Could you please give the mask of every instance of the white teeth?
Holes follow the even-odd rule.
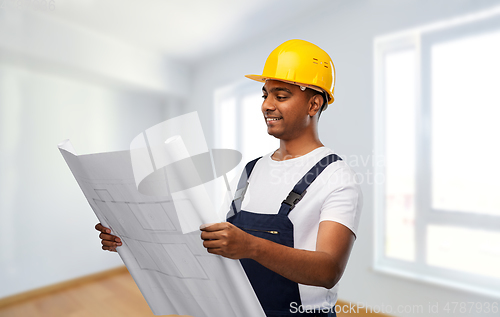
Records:
[[[265,120],[270,121],[276,121],[282,119],[280,118],[268,118]]]

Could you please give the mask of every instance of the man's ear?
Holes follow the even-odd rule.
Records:
[[[320,110],[323,104],[323,96],[320,94],[315,94],[310,98],[309,105],[309,114],[311,117],[317,114]]]

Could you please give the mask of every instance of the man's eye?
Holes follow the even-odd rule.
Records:
[[[287,98],[284,96],[276,96],[276,99],[281,100],[283,100]]]

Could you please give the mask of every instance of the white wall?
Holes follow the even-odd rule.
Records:
[[[141,131],[180,113],[190,76],[189,67],[167,59],[159,53],[143,50],[88,31],[39,16],[34,13],[15,11],[1,11],[0,16],[0,298],[122,265],[119,255],[102,251],[94,225],[98,222],[57,148],[58,143],[69,138],[79,154],[128,149],[130,141]]]
[[[120,85],[132,89],[138,89],[184,97],[190,80],[190,73],[188,65],[166,58],[162,53],[126,43],[85,28],[79,27],[64,21],[32,10],[6,10],[0,10],[0,56],[15,61],[21,59],[25,63],[27,58],[31,63],[36,63],[37,67],[63,72],[85,76],[93,81],[98,80],[100,84]]]
[[[327,50],[333,59],[337,70],[336,100],[322,116],[320,122],[320,137],[323,143],[349,159],[357,158],[370,159],[368,166],[354,167],[356,171],[366,175],[373,172],[371,164],[373,145],[373,40],[377,36],[449,18],[499,5],[498,1],[452,0],[385,0],[367,1],[334,1],[329,7],[306,12],[281,28],[271,30],[259,37],[244,42],[228,51],[201,61],[194,68],[194,93],[189,104],[190,109],[199,111],[207,139],[213,145],[213,117],[218,114],[212,112],[214,89],[242,80],[244,74],[261,73],[267,55],[280,43],[293,38],[306,39]],[[446,288],[377,273],[372,270],[373,256],[373,187],[365,182],[362,186],[365,206],[362,214],[358,237],[340,288],[339,298],[372,306],[391,305],[395,310],[398,305],[423,305],[427,309],[429,303],[439,301],[442,308],[447,302],[492,302],[493,299]],[[261,90],[261,84],[255,83],[256,92]],[[447,315],[442,309],[436,316]],[[402,313],[394,315],[403,316],[416,315]],[[260,111],[260,105],[255,105],[255,111]]]

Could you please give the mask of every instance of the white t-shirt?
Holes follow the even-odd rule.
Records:
[[[317,235],[320,222],[326,220],[338,222],[347,227],[356,235],[362,206],[362,193],[356,182],[353,172],[345,161],[339,160],[332,163],[312,182],[303,198],[290,213],[289,217],[294,226],[294,248],[314,251],[316,247]],[[274,152],[268,153],[258,160],[249,178],[249,184],[241,208],[250,212],[268,214],[277,214],[281,204],[295,185],[316,163],[329,154],[335,154],[332,150],[326,147],[320,147],[302,156],[282,161],[275,161],[271,157]],[[337,301],[338,283],[330,290],[324,288],[299,284],[302,305],[320,305],[324,307],[329,307]]]

